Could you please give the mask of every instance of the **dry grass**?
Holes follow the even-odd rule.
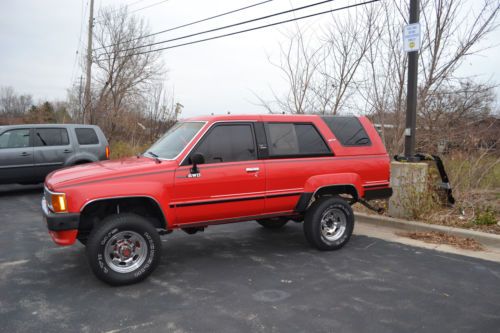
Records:
[[[110,158],[113,159],[118,159],[120,158],[134,156],[141,153],[143,153],[152,145],[148,143],[141,145],[132,145],[124,141],[115,141],[111,143],[110,149],[111,153]]]
[[[427,243],[438,244],[444,244],[453,246],[462,249],[476,251],[480,251],[484,250],[481,244],[475,240],[471,238],[465,238],[451,235],[441,232],[398,232],[397,235],[417,240],[423,241]]]

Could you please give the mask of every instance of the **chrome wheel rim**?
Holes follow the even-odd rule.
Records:
[[[147,256],[147,244],[145,239],[139,234],[133,231],[121,231],[116,234],[107,241],[105,247],[105,252],[104,254],[107,265],[114,271],[120,273],[129,273],[139,268],[144,262]]]
[[[347,225],[347,220],[345,215],[343,211],[338,208],[329,208],[322,214],[321,223],[321,234],[324,239],[328,241],[335,241],[341,238],[345,232]]]

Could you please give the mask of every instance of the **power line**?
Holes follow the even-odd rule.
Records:
[[[189,26],[199,23],[207,21],[227,15],[234,13],[264,4],[274,0],[267,0],[253,4],[233,10],[202,19],[177,26],[163,30],[143,36],[125,41],[100,47],[95,49],[96,50],[102,49],[107,47],[114,46],[133,41],[149,37],[180,29]]]
[[[139,8],[131,11],[128,13],[133,13],[146,9],[159,5],[170,0],[163,0],[158,2]],[[137,1],[125,6],[125,8],[127,8],[132,5],[144,1],[142,0],[138,1]],[[97,20],[103,17],[103,15],[99,15],[99,16],[95,18],[97,19],[96,23],[102,22],[102,20]],[[119,8],[109,11],[109,13],[113,13],[120,10],[122,8]]]
[[[307,15],[291,19],[281,21],[256,27],[225,34],[212,37],[170,46],[141,52],[131,54],[117,57],[118,58],[128,57],[156,52],[180,47],[199,43],[231,36],[239,34],[262,29],[282,24],[300,20],[334,12],[351,8],[372,3],[378,2],[381,0],[372,0],[337,8],[330,10],[325,11]]]
[[[296,11],[302,10],[334,1],[336,0],[325,0],[312,4],[306,5],[304,6],[283,11],[260,17],[228,25],[195,33],[190,34],[183,36],[162,41],[152,43],[138,46],[119,51],[120,52],[124,52],[128,51],[157,45],[179,40],[213,32],[246,24],[255,22]],[[97,56],[99,57],[105,53],[103,53]]]

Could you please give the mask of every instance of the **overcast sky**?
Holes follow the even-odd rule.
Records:
[[[271,99],[270,87],[279,92],[287,89],[277,69],[269,63],[268,56],[277,58],[279,51],[279,42],[285,42],[284,32],[294,27],[294,22],[278,28],[271,28],[163,52],[162,57],[169,69],[168,82],[175,90],[176,99],[185,106],[182,116],[216,113],[252,113],[265,111],[257,105],[258,101],[254,94]],[[36,100],[66,99],[66,90],[81,74],[76,55],[77,50],[83,51],[86,43],[86,19],[83,15],[88,5],[88,0],[0,0],[0,86],[13,86],[18,93],[32,94]],[[148,19],[152,31],[157,31],[262,1],[256,0],[143,0],[95,0],[95,11],[97,17],[99,8],[110,5],[128,4],[129,10]],[[309,0],[276,0],[239,13],[157,37],[159,40],[260,16],[314,2]],[[494,47],[468,59],[460,70],[460,74],[477,75],[479,79],[500,82],[500,47]],[[299,25],[314,29],[331,20],[332,16],[303,20]],[[303,15],[344,5],[350,2],[343,0],[338,0],[296,15]],[[500,31],[496,31],[485,44],[500,43]],[[334,15],[345,15],[342,11]],[[293,18],[292,14],[285,18]],[[146,9],[141,8],[154,5]]]

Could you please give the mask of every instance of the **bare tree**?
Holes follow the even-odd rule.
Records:
[[[467,57],[482,51],[477,46],[486,36],[498,27],[499,6],[497,1],[485,0],[475,11],[471,8],[479,5],[475,2],[468,2],[452,0],[423,0],[421,4],[421,21],[423,36],[419,59],[419,82],[417,114],[417,125],[418,129],[429,129],[418,136],[420,149],[431,150],[428,131],[435,133],[441,132],[448,123],[435,121],[442,118],[443,113],[456,112],[451,107],[443,108],[439,101],[443,94],[461,91],[465,85],[471,84],[469,78],[456,78],[456,71]],[[364,101],[365,112],[371,114],[374,120],[380,125],[382,137],[388,149],[393,153],[401,153],[404,141],[404,126],[406,107],[406,78],[407,54],[402,50],[401,35],[401,27],[405,24],[408,11],[407,1],[381,2],[382,15],[378,15],[376,26],[377,32],[366,58],[366,82],[359,91]],[[473,86],[478,94],[488,94],[492,85],[478,84]],[[476,98],[474,94],[460,96],[464,98]],[[463,111],[471,111],[470,107]]]
[[[182,105],[179,103],[174,102],[174,92],[169,93],[164,83],[160,83],[154,86],[153,86],[149,94],[147,104],[147,111],[146,118],[147,122],[148,140],[152,142],[159,138],[168,128],[176,122],[181,111]]]
[[[274,100],[270,102],[259,98],[261,104],[270,112],[305,113],[337,114],[355,93],[360,77],[358,71],[373,39],[374,32],[373,25],[375,18],[375,12],[370,8],[355,11],[340,19],[335,21],[317,36],[310,33],[306,34],[299,30],[294,34],[288,36],[288,46],[280,45],[280,61],[272,64],[280,70],[289,88],[285,96],[274,95]],[[317,41],[318,46],[313,46],[313,41]],[[359,25],[359,20],[365,23]]]
[[[16,122],[16,118],[22,118],[33,104],[33,100],[31,95],[18,95],[12,87],[0,87],[0,118],[3,118],[2,123],[9,124]]]
[[[100,13],[100,20],[94,30],[94,38],[97,54],[93,60],[97,68],[94,72],[93,80],[97,83],[94,91],[95,111],[90,114],[90,122],[103,125],[111,141],[117,133],[124,116],[129,113],[127,106],[142,98],[148,91],[164,74],[165,70],[157,52],[137,54],[151,49],[151,47],[141,47],[152,42],[152,37],[148,37],[149,29],[144,20],[130,15],[125,7],[118,9],[107,8]]]

